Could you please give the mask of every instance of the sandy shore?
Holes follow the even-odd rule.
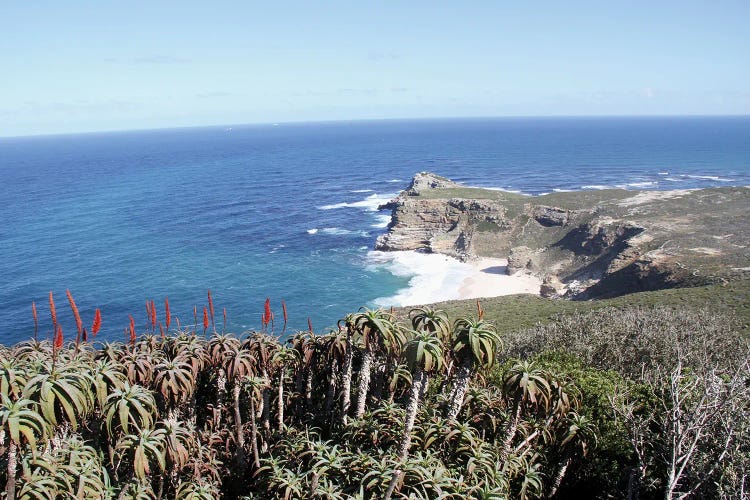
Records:
[[[511,276],[507,275],[507,260],[496,258],[482,258],[468,263],[473,267],[473,272],[465,278],[459,290],[459,299],[466,299],[526,293],[538,295],[541,283],[540,278],[521,273]]]

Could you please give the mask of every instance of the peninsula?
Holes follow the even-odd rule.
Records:
[[[750,218],[750,187],[736,187],[665,191],[635,191],[616,189],[557,192],[533,197],[500,190],[468,187],[432,173],[423,172],[416,175],[407,189],[381,208],[393,211],[387,233],[378,238],[375,249],[385,251],[413,250],[443,254],[470,262],[482,258],[507,259],[507,274],[523,273],[541,281],[540,293],[547,297],[562,297],[577,300],[613,297],[633,292],[724,283],[750,277]]]

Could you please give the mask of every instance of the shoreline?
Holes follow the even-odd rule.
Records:
[[[373,251],[369,253],[370,266],[383,269],[396,276],[408,278],[407,286],[396,290],[393,295],[375,298],[372,302],[379,307],[411,307],[446,301],[494,297],[517,294],[530,294],[539,295],[542,282],[538,277],[523,273],[507,275],[507,259],[481,257],[467,262],[463,262],[451,256],[435,253],[425,253],[414,251]]]

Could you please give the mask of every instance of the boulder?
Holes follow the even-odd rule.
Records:
[[[530,270],[533,266],[532,258],[534,253],[531,249],[525,246],[521,246],[512,248],[508,257],[507,272],[511,275],[521,271],[525,271]]]

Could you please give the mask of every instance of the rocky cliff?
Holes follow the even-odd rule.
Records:
[[[465,260],[481,256],[507,258],[509,272],[530,272],[544,278],[543,294],[551,296],[563,296],[579,299],[614,296],[636,291],[720,282],[750,275],[750,217],[750,188],[744,187],[673,191],[642,191],[610,190],[557,193],[534,197],[501,191],[467,187],[431,173],[420,173],[415,176],[410,186],[396,198],[381,208],[393,211],[387,233],[377,239],[377,250],[418,250],[446,254]]]

